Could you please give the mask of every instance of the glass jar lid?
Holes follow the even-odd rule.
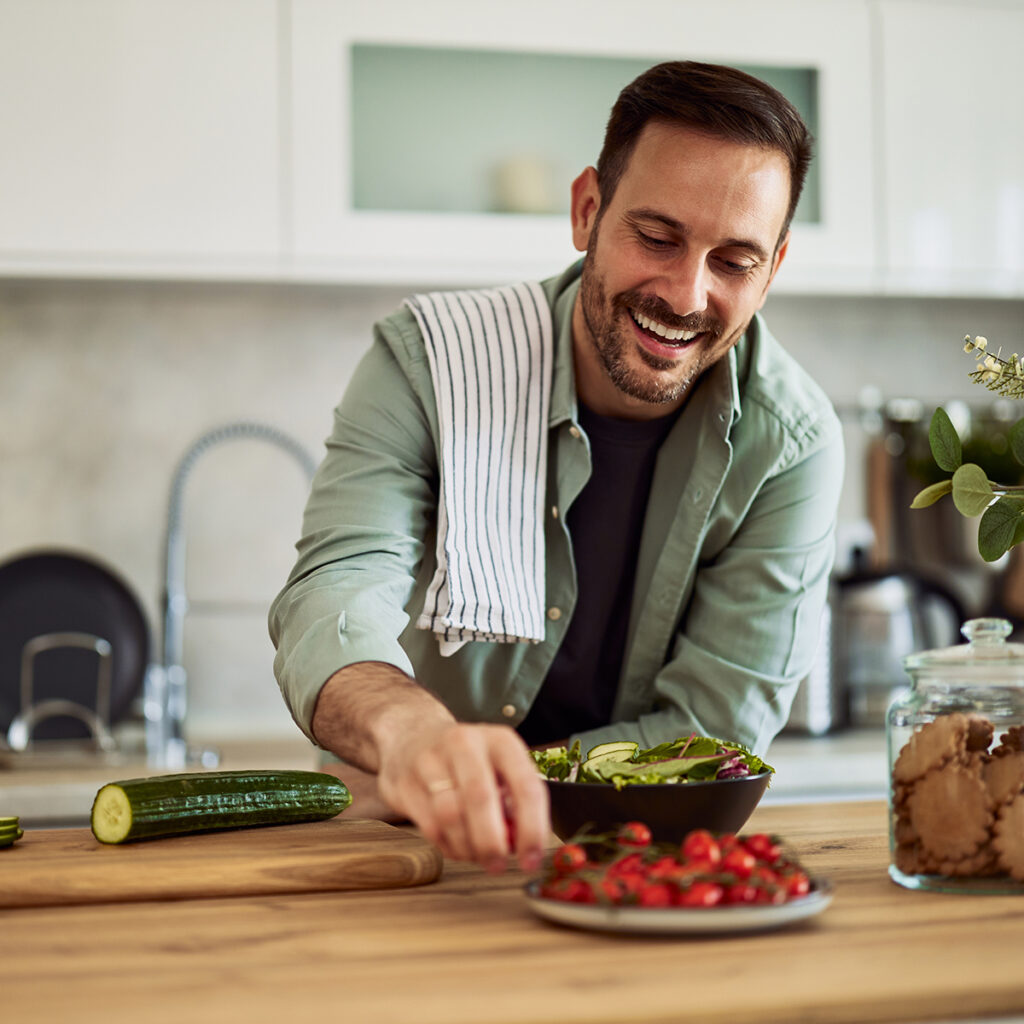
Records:
[[[1006,642],[1014,628],[1008,620],[997,618],[969,619],[960,629],[968,643],[911,654],[904,658],[904,668],[911,674],[942,675],[947,669],[960,675],[975,668],[983,672],[990,681],[995,682],[992,674],[1005,670],[1007,682],[1024,680],[1024,644]]]

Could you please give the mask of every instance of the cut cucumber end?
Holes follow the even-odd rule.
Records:
[[[131,803],[121,786],[113,783],[101,787],[95,798],[91,813],[91,829],[96,839],[101,842],[114,844],[123,842],[130,832],[133,820]]]

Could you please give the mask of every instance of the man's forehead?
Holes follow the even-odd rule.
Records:
[[[773,243],[785,220],[790,200],[790,167],[786,155],[779,149],[731,139],[656,120],[645,126],[631,155],[612,201],[619,200],[623,210],[641,210],[667,220],[680,219],[673,199],[681,184],[688,185],[691,180],[710,180],[711,185],[732,189],[738,207],[746,207],[772,236]]]

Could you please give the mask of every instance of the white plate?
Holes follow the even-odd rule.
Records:
[[[605,904],[582,904],[546,898],[539,895],[540,883],[536,880],[528,883],[525,889],[528,904],[539,916],[556,923],[592,930],[653,934],[700,934],[752,932],[776,929],[821,913],[832,901],[833,889],[829,881],[814,879],[810,894],[779,905],[764,904],[719,906],[708,908],[651,908]]]

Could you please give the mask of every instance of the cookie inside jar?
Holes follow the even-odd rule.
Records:
[[[891,878],[905,887],[951,892],[1024,893],[1024,647],[1005,642],[1011,627],[1003,620],[971,620],[962,629],[972,643],[907,658],[907,669],[914,681],[908,699],[891,707],[888,721],[891,773],[890,815]]]

